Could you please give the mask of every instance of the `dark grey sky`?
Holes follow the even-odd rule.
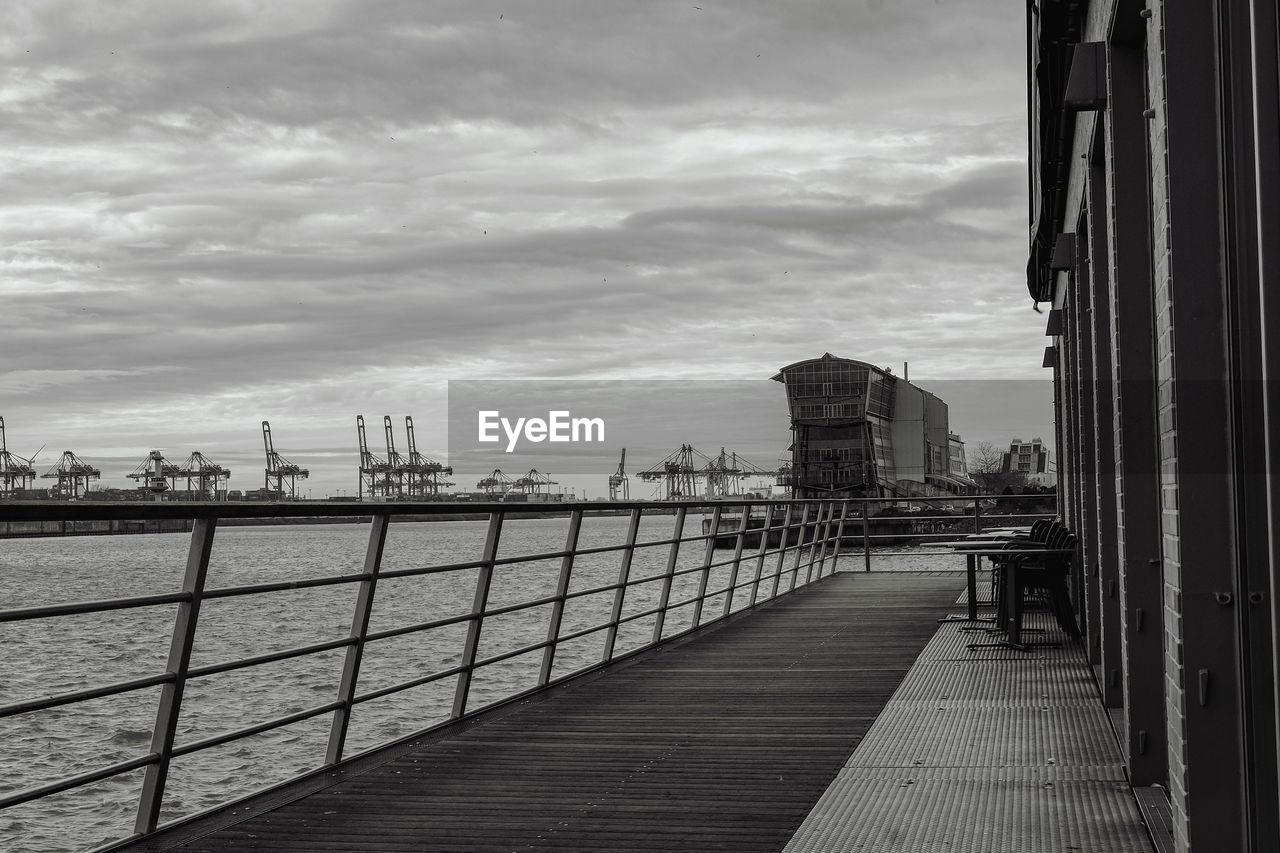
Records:
[[[261,485],[260,420],[271,419],[279,450],[312,468],[315,494],[354,486],[354,415],[413,414],[422,451],[444,453],[446,380],[482,378],[768,378],[779,366],[826,351],[895,367],[909,359],[912,379],[1040,379],[1041,324],[1025,297],[1025,130],[1023,8],[996,0],[966,2],[523,0],[102,3],[98,0],[40,0],[9,9],[0,40],[0,405],[14,450],[28,455],[44,443],[41,466],[69,447],[98,462],[114,486],[154,446],[181,460],[194,448],[234,469],[233,488]],[[991,409],[955,425],[971,441],[1049,429],[1048,409],[1040,425]]]

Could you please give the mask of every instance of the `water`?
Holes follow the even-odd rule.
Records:
[[[8,703],[164,671],[176,608],[165,606],[0,625],[0,695]],[[190,537],[180,534],[0,540],[0,609],[179,590]],[[159,687],[0,720],[0,793],[21,790],[148,753]],[[192,658],[193,668],[343,637],[350,631],[356,584],[205,601]],[[189,681],[176,742],[179,746],[334,700],[346,650],[340,649]],[[314,768],[323,762],[332,713],[177,759],[172,766],[161,822],[205,809]],[[301,525],[276,527],[221,527],[215,535],[208,588],[360,572],[370,529],[368,525]],[[140,770],[0,812],[0,850],[58,853],[89,849],[131,833],[142,775]],[[379,581],[370,628],[371,632],[468,613],[478,572],[471,570]],[[346,756],[412,734],[449,717],[456,676],[358,705],[351,720]],[[466,628],[461,624],[369,643],[364,654],[359,689],[363,694],[458,664]],[[391,524],[383,560],[384,570],[478,560],[488,522]],[[535,686],[543,655],[541,649],[478,669],[471,688],[469,710]],[[543,560],[496,568],[489,600],[490,610],[554,593],[561,561]],[[485,619],[478,656],[482,659],[545,640],[551,605]],[[505,520],[499,557],[562,550],[569,519]],[[570,600],[565,607],[561,636],[606,621],[615,593],[605,592]],[[577,591],[612,583],[617,577],[620,553],[578,556],[569,590]],[[605,631],[559,645],[552,674],[557,677],[600,661]],[[629,519],[587,516],[582,524],[580,548],[622,544]],[[668,547],[639,548],[631,567],[633,580],[664,572]],[[645,645],[652,636],[655,616],[626,623],[619,631],[617,653]],[[660,579],[628,589],[622,615],[637,614],[658,604]],[[639,542],[670,538],[674,520],[671,515],[645,515]],[[878,558],[876,569],[956,568],[926,557]],[[676,577],[670,598],[675,603],[696,596],[701,572]],[[668,613],[663,636],[689,628],[694,608],[690,603]],[[681,550],[676,570],[701,566],[703,543],[686,543]],[[713,569],[708,590],[728,586],[730,567]],[[722,612],[724,595],[712,595],[704,605],[704,620]],[[684,534],[700,534],[700,519],[690,515]],[[769,556],[763,574],[777,572],[778,558]],[[750,590],[734,597],[734,610],[746,605]],[[862,568],[859,554],[842,568]],[[720,549],[713,561],[727,560],[732,552]],[[743,572],[755,572],[755,560],[747,559]]]

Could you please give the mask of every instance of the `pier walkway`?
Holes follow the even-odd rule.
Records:
[[[711,629],[475,720],[455,734],[389,753],[377,765],[333,779],[328,788],[212,832],[210,822],[182,828],[186,840],[161,835],[130,850],[237,851],[322,851],[702,850],[777,851],[785,845],[882,709],[964,585],[960,576],[840,573]]]
[[[955,608],[964,579],[946,573],[838,573],[760,609],[422,740],[392,749],[304,789],[285,790],[239,814],[222,813],[137,844],[130,851],[419,851],[608,850],[859,851],[1147,851],[1152,850],[1082,655],[1072,647],[1028,655],[1004,650],[966,650],[972,636],[935,620]]]

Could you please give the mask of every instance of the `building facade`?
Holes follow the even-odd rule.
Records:
[[[1102,697],[1118,718],[1131,781],[1149,807],[1169,809],[1176,849],[1200,853],[1280,851],[1280,789],[1277,785],[1277,653],[1280,479],[1272,475],[1280,455],[1280,358],[1278,301],[1266,285],[1280,267],[1280,45],[1276,0],[1220,0],[1202,3],[1165,0],[1042,0],[1028,4],[1031,253],[1027,283],[1034,302],[1049,305],[1045,366],[1054,370],[1059,493],[1064,519],[1082,538],[1074,585],[1077,608]]]
[[[773,379],[785,384],[793,434],[791,472],[796,497],[896,497],[957,494],[971,492],[973,485],[964,474],[954,475],[953,438],[963,463],[963,443],[948,428],[948,406],[939,398],[877,366],[827,354],[784,367]]]
[[[1013,438],[1008,451],[1003,452],[1002,459],[1001,472],[1005,474],[1017,474],[1022,476],[1027,484],[1039,486],[1056,486],[1056,477],[1050,469],[1048,448],[1040,437],[1025,442],[1019,438]]]

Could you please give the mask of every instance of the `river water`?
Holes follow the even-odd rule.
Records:
[[[0,702],[18,701],[164,672],[176,607],[162,606],[0,625]],[[180,589],[190,537],[182,534],[0,540],[0,609],[168,592]],[[147,754],[160,688],[153,688],[0,720],[0,794],[21,790]],[[356,584],[205,601],[201,611],[191,666],[201,666],[343,637],[350,631]],[[189,681],[176,742],[181,745],[334,700],[346,650],[337,650]],[[172,820],[298,775],[323,763],[332,714],[328,714],[178,759],[172,764],[161,821]],[[360,572],[370,528],[367,524],[218,528],[207,582],[209,588]],[[63,853],[90,849],[131,833],[143,771],[139,770],[0,812],[0,851]],[[478,573],[473,569],[378,582],[370,629],[375,631],[468,613]],[[455,676],[356,706],[345,753],[347,757],[446,720],[457,682]],[[364,693],[454,666],[460,661],[465,624],[369,643],[364,654],[358,691]],[[385,547],[383,570],[479,560],[488,522],[393,523]],[[495,569],[489,601],[490,610],[554,593],[561,561],[547,559]],[[481,668],[475,673],[468,709],[480,707],[536,685],[542,650]],[[484,658],[545,640],[550,606],[485,619],[478,656]],[[498,556],[545,553],[564,548],[568,519],[505,520]],[[559,646],[553,676],[572,672],[600,661],[606,632],[600,631]],[[579,555],[574,564],[571,592],[615,582],[620,554]],[[574,598],[566,604],[561,635],[607,620],[613,592]],[[587,516],[580,531],[580,548],[622,544],[627,518]],[[920,556],[877,557],[873,569],[953,569],[955,562]],[[628,622],[619,632],[616,653],[638,648],[652,638],[654,616]],[[637,549],[630,577],[658,575],[666,566],[668,546]],[[656,606],[662,582],[655,580],[628,589],[623,616]],[[644,515],[638,542],[652,542],[672,536],[673,515]],[[670,601],[682,601],[696,594],[700,572],[676,577]],[[664,636],[691,626],[692,604],[668,614]],[[701,566],[703,543],[684,544],[677,568]],[[714,569],[707,589],[727,587],[730,568]],[[704,619],[723,610],[724,595],[708,597]],[[862,554],[840,562],[843,570],[862,569]],[[700,519],[690,515],[684,534],[700,534]],[[749,590],[735,596],[733,610],[746,606]],[[765,561],[765,576],[777,570],[776,556]],[[721,549],[713,560],[726,560],[732,553]]]

